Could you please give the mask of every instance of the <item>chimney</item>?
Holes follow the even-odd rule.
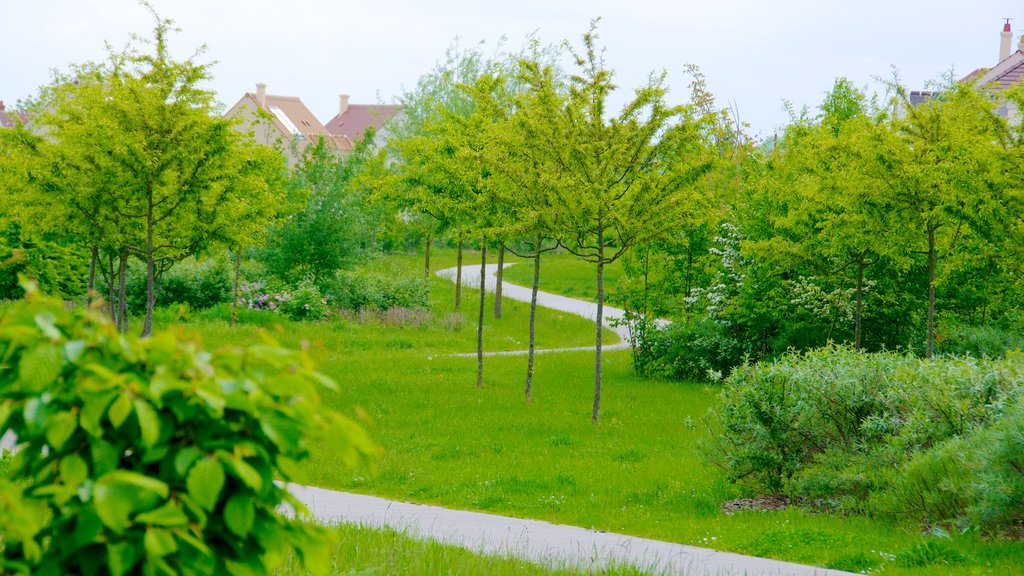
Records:
[[[1018,50],[1024,52],[1024,35],[1022,35],[1018,43]]]
[[[256,97],[258,104],[261,108],[265,107],[266,91],[266,83],[257,83],[256,86],[257,88]]]
[[[1008,17],[1001,33],[999,60],[1000,63],[1005,59],[1010,56],[1011,44],[1012,37],[1011,26],[1009,22],[1009,18]]]
[[[344,93],[339,95],[339,115],[344,114],[347,110],[349,106],[349,95]]]

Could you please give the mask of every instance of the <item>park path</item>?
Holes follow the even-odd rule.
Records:
[[[597,304],[542,291],[538,291],[537,298],[538,306],[577,315],[594,322],[597,315]],[[604,351],[628,349],[629,328],[624,325],[612,323],[625,317],[625,310],[605,305],[603,309],[603,325],[613,331],[619,338],[619,342],[602,345]],[[503,280],[502,297],[527,303],[531,301],[531,288],[518,285]],[[463,265],[462,281],[464,286],[471,289],[478,289],[480,280],[478,265]],[[496,290],[498,264],[488,264],[485,269],[486,275],[485,290],[492,292]],[[593,351],[595,346],[571,347],[535,349],[535,353],[567,352],[572,351]],[[453,267],[436,271],[436,275],[454,282],[457,274],[457,268]],[[516,351],[485,352],[484,356],[527,355],[528,350],[514,350]],[[461,353],[449,355],[456,357],[475,357],[477,353]],[[504,263],[505,269],[515,263]],[[658,320],[659,325],[668,322],[665,320]]]
[[[392,528],[414,538],[429,539],[466,548],[481,553],[513,556],[552,566],[569,566],[585,570],[599,570],[610,565],[631,565],[652,573],[697,576],[728,575],[765,576],[854,576],[850,573],[678,544],[539,521],[395,501],[377,497],[292,485],[291,490],[319,521],[356,523],[368,526]],[[596,304],[543,292],[538,294],[538,305],[595,320]],[[505,282],[502,294],[514,300],[530,301],[531,289]],[[466,266],[462,275],[468,287],[478,287],[480,274],[473,266]],[[625,327],[609,326],[623,340],[614,347],[625,348],[628,335]],[[494,291],[496,264],[487,266],[487,289]],[[612,318],[621,318],[624,312],[614,307],[605,307],[605,325]],[[438,276],[454,280],[455,268],[437,271]],[[593,347],[549,349],[544,351],[593,350]],[[504,354],[522,354],[517,351]]]

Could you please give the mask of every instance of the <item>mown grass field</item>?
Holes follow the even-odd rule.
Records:
[[[540,290],[594,302],[596,301],[596,265],[585,261],[567,252],[543,254],[539,284]],[[532,286],[533,278],[533,267],[532,262],[513,257],[507,258],[506,262],[524,262],[505,269],[504,276],[508,281],[525,286]],[[605,266],[605,292],[612,291],[623,274],[622,262],[620,260]]]
[[[185,324],[213,348],[255,340],[257,324],[264,323],[285,345],[309,344],[327,373],[340,383],[342,391],[327,398],[331,407],[347,414],[364,413],[371,435],[385,450],[375,470],[347,471],[327,453],[319,453],[309,467],[310,484],[413,501],[539,519],[841,569],[886,574],[1019,574],[1024,563],[1024,543],[985,541],[975,535],[941,538],[869,518],[829,516],[800,511],[721,513],[720,504],[740,495],[701,454],[697,444],[708,434],[705,418],[718,393],[713,385],[642,379],[632,374],[627,351],[606,354],[601,424],[590,424],[594,363],[593,353],[577,352],[538,356],[533,401],[526,404],[523,395],[525,357],[487,358],[484,389],[475,388],[476,358],[451,358],[445,354],[475,350],[475,301],[470,290],[464,294],[465,323],[459,331],[433,325],[401,328],[347,322],[291,323],[274,316],[248,315],[248,322],[238,327],[197,316]],[[586,344],[592,338],[588,321],[545,311],[539,314],[538,341],[541,346]],[[487,349],[516,349],[525,341],[527,306],[506,301],[504,318],[496,323],[488,313]],[[452,286],[435,278],[430,299],[438,315],[451,310]],[[392,258],[389,264],[423,270],[419,257]],[[454,263],[453,254],[435,256],[435,269]]]

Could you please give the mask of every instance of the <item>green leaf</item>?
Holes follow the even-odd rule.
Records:
[[[60,347],[50,344],[43,344],[24,353],[20,360],[19,367],[19,381],[26,390],[32,392],[38,392],[50,388],[60,375],[62,368],[62,353]]]
[[[224,509],[224,520],[229,530],[239,537],[244,538],[248,536],[252,528],[255,514],[255,511],[251,500],[248,496],[238,493],[228,499]]]
[[[27,430],[31,434],[37,434],[45,430],[47,418],[47,411],[46,406],[42,399],[38,398],[33,398],[27,401],[23,409],[23,416]]]
[[[97,483],[93,488],[92,496],[95,509],[104,525],[116,533],[121,534],[131,526],[129,517],[136,503],[133,500],[138,490],[126,485],[115,483]]]
[[[146,400],[139,398],[135,398],[133,403],[141,434],[143,446],[149,448],[155,445],[159,439],[160,435],[160,423],[158,415],[152,406]]]
[[[224,462],[229,470],[235,476],[245,485],[252,489],[255,493],[261,493],[263,489],[264,483],[263,479],[259,472],[240,457],[231,457]]]
[[[256,559],[251,559],[246,562],[238,562],[228,559],[224,559],[225,566],[229,574],[233,576],[263,576],[262,564]]]
[[[70,486],[77,486],[87,479],[89,471],[86,463],[82,457],[77,454],[72,453],[62,459],[59,465],[59,470],[63,483]]]
[[[195,502],[207,511],[212,511],[215,507],[225,481],[225,474],[220,462],[213,458],[203,458],[194,465],[188,475],[186,482],[188,492]]]
[[[160,528],[148,528],[145,533],[143,540],[144,547],[148,556],[158,558],[166,556],[177,551],[178,546],[173,534],[168,530]]]
[[[174,468],[179,477],[185,477],[192,464],[202,456],[202,452],[193,446],[189,446],[179,451],[174,460]]]
[[[94,509],[84,508],[75,520],[75,528],[71,535],[72,546],[71,550],[75,551],[97,542],[103,527],[103,523]]]
[[[107,543],[108,567],[112,576],[122,576],[127,573],[133,568],[137,561],[137,554],[135,548],[130,544],[126,542],[121,542],[117,543]]]
[[[74,341],[69,341],[64,344],[64,355],[70,363],[75,364],[81,357],[87,346],[86,342],[81,340],[72,340]]]
[[[7,400],[0,405],[0,431],[6,430],[6,424],[14,410],[12,400]]]
[[[111,423],[115,428],[119,428],[123,423],[131,412],[132,406],[131,399],[125,394],[120,394],[110,407],[108,414]]]
[[[78,427],[77,418],[76,414],[71,412],[58,412],[48,419],[46,426],[46,435],[47,441],[55,450],[60,450]]]
[[[158,508],[148,512],[141,513],[134,518],[135,522],[145,524],[170,527],[181,526],[187,525],[189,521],[188,517],[175,502],[170,502]]]
[[[90,434],[97,437],[102,436],[102,428],[100,423],[103,416],[107,409],[118,395],[117,392],[111,391],[111,392],[92,394],[87,395],[84,399],[82,409],[79,416],[79,422],[82,428]]]
[[[126,470],[117,470],[105,474],[98,482],[115,482],[133,486],[145,491],[150,492],[162,499],[168,497],[169,493],[169,488],[167,484],[160,480],[139,473]]]

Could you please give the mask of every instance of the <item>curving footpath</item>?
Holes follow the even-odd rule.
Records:
[[[546,292],[538,291],[537,298],[538,306],[572,314],[594,321],[597,315],[597,304]],[[603,309],[603,325],[613,331],[619,338],[618,342],[606,344],[601,347],[606,351],[628,349],[629,330],[627,326],[613,323],[624,318],[625,310],[605,305]],[[527,303],[531,301],[531,288],[503,281],[502,297]],[[471,289],[479,287],[479,271],[476,266],[463,266],[463,285]],[[494,293],[497,281],[496,276],[498,264],[490,264],[485,267],[486,273],[485,290]],[[595,346],[552,348],[535,349],[536,354],[558,352],[581,351],[593,351]],[[436,275],[454,282],[457,274],[457,267],[438,270]],[[528,350],[515,350],[517,351],[485,352],[484,356],[526,355]],[[476,353],[450,354],[455,357],[475,357]],[[658,320],[659,325],[667,324],[668,320]],[[503,267],[506,268],[516,263],[505,263]]]
[[[583,570],[597,570],[614,565],[631,565],[649,573],[698,576],[740,575],[755,576],[855,576],[850,573],[678,544],[539,521],[415,504],[297,485],[289,487],[318,520],[328,523],[342,522],[395,529],[411,537],[431,540],[463,547],[481,553],[512,556],[555,567],[571,567]],[[596,304],[547,293],[538,293],[538,305],[576,314],[592,320],[596,317]],[[531,289],[505,282],[503,296],[516,300],[530,301]],[[625,348],[628,333],[624,327],[609,326],[623,341],[608,347]],[[497,265],[489,265],[486,289],[493,290]],[[623,310],[606,307],[605,320],[622,317]],[[467,286],[478,286],[479,274],[464,274]],[[454,280],[455,268],[436,272],[440,276]],[[543,350],[549,352],[594,349],[584,347]],[[526,351],[515,351],[502,354],[522,354]]]

